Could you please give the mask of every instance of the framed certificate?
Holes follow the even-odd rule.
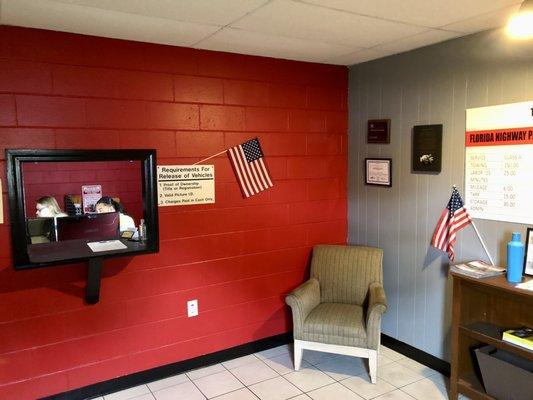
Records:
[[[524,269],[524,274],[528,275],[533,276],[533,228],[527,228],[526,241],[525,246]]]
[[[392,185],[392,158],[365,158],[365,182],[367,185],[371,185],[391,187]]]

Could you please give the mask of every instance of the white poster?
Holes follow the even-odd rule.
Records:
[[[169,206],[199,204],[207,204],[215,202],[215,191],[214,187],[215,177],[214,165],[166,165],[157,167],[158,195],[158,206]]]
[[[98,200],[102,197],[102,189],[101,185],[86,185],[82,187],[82,193],[83,213],[96,213],[96,204]]]
[[[531,204],[533,197],[533,101],[470,109],[466,112],[465,165],[465,203],[472,217],[477,218],[528,224],[533,224],[533,208]]]

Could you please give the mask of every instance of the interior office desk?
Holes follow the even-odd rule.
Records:
[[[103,259],[110,257],[135,255],[145,251],[150,247],[144,242],[131,241],[124,239],[117,239],[127,247],[122,249],[94,252],[88,245],[88,243],[97,242],[100,240],[94,239],[78,239],[28,245],[28,252],[29,260],[33,263],[73,263],[81,261],[88,261],[87,285],[85,298],[88,304],[96,304],[99,300],[100,286],[103,264]]]
[[[126,239],[117,239],[127,247],[123,249],[95,252],[86,244],[101,241],[110,239],[78,239],[28,245],[28,253],[30,261],[34,263],[41,263],[56,262],[66,260],[70,262],[76,262],[76,260],[86,260],[95,257],[100,257],[105,258],[108,256],[120,255],[124,254],[126,256],[131,252],[141,252],[147,248],[146,243],[142,242],[130,241]]]
[[[463,394],[474,400],[478,399],[493,400],[485,391],[482,383],[476,373],[476,362],[472,349],[485,345],[489,345],[512,353],[533,361],[533,351],[505,342],[501,339],[503,330],[524,326],[533,326],[533,292],[518,288],[507,282],[505,275],[500,275],[495,277],[478,279],[468,277],[452,272],[453,280],[452,351],[450,386],[450,399],[456,400],[459,393]],[[525,282],[533,278],[527,277]]]

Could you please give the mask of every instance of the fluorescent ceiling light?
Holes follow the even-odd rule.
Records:
[[[533,0],[525,0],[522,4],[517,14],[514,15],[509,21],[507,27],[507,32],[512,38],[521,39],[529,39],[533,38]]]

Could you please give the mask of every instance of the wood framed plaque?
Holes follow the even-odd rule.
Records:
[[[421,125],[413,127],[412,161],[412,172],[441,173],[442,156],[442,140],[443,124],[436,124],[434,125]]]
[[[368,120],[367,127],[367,143],[382,144],[386,144],[390,143],[390,119],[378,119],[374,120]]]

